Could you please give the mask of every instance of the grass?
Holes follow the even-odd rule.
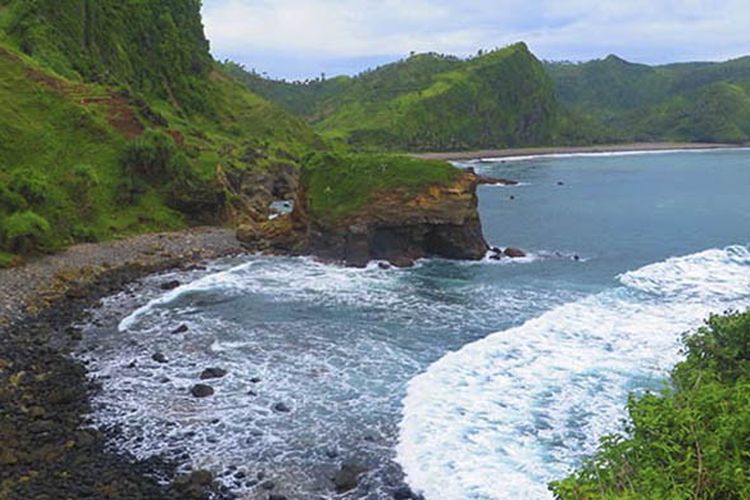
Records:
[[[365,208],[375,195],[384,193],[397,192],[408,194],[417,194],[424,191],[431,185],[445,185],[454,182],[461,171],[446,162],[422,160],[404,156],[385,154],[331,153],[316,153],[307,157],[303,163],[302,178],[308,199],[309,208],[314,219],[325,222],[335,222],[352,215]]]

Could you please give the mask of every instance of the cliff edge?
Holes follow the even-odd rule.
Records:
[[[446,163],[389,155],[343,155],[325,153],[312,155],[305,161],[292,212],[262,224],[241,226],[238,237],[251,247],[300,254],[310,254],[326,260],[361,267],[373,260],[387,261],[396,266],[407,266],[422,257],[479,260],[487,254],[488,246],[484,238],[477,208],[478,202],[476,191],[479,179],[474,173],[460,170]]]

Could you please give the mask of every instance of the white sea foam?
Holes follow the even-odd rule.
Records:
[[[650,265],[618,277],[621,286],[556,308],[516,328],[500,332],[447,355],[409,383],[397,452],[410,484],[430,500],[548,498],[547,481],[563,477],[584,455],[593,451],[600,436],[618,430],[628,393],[639,388],[657,388],[678,357],[679,335],[697,327],[709,314],[750,306],[750,253],[746,247],[735,246],[722,250],[711,250]]]

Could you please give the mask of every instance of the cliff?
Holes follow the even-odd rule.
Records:
[[[239,232],[239,238],[254,248],[315,255],[325,260],[339,262],[353,266],[363,266],[372,260],[384,260],[398,266],[406,266],[423,257],[476,260],[483,258],[489,249],[483,235],[477,207],[478,202],[476,191],[479,179],[474,173],[460,170],[446,163],[389,155],[364,155],[316,154],[306,159],[294,201],[295,207],[292,213],[262,224],[244,225]]]

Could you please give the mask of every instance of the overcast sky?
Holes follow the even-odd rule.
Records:
[[[614,53],[631,61],[657,63],[697,60],[720,60],[750,54],[750,0],[264,0],[204,0],[204,21],[214,56],[220,59],[229,58],[275,77],[302,79],[319,75],[355,74],[369,67],[395,60],[411,52],[435,51],[463,56],[524,40],[537,56],[544,59],[588,60]]]

